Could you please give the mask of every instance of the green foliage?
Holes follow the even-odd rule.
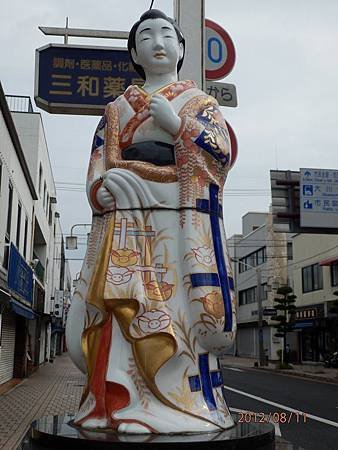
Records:
[[[287,363],[283,362],[279,362],[277,363],[276,364],[276,369],[281,370],[288,370],[293,369],[293,367]]]
[[[286,285],[284,286],[282,286],[277,289],[277,294],[280,295],[286,296],[294,291],[293,290],[291,287],[290,287]]]
[[[277,330],[276,337],[283,337],[284,348],[283,357],[284,360],[279,363],[282,364],[289,367],[283,367],[284,368],[290,368],[285,362],[286,348],[286,337],[287,331],[289,331],[293,322],[293,314],[296,308],[294,304],[297,297],[293,293],[293,289],[288,286],[281,286],[277,291],[278,297],[274,298],[275,306],[274,304],[275,309],[280,313],[272,319],[277,322],[274,326]],[[281,358],[282,352],[280,355],[280,360]]]

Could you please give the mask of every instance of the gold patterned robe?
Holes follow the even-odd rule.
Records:
[[[168,418],[168,432],[208,430],[228,428],[233,425],[222,390],[222,377],[217,358],[233,343],[236,324],[234,289],[222,221],[222,193],[231,158],[229,134],[223,117],[215,100],[198,89],[193,81],[179,81],[171,84],[156,92],[169,100],[183,122],[176,137],[165,136],[166,141],[174,145],[175,165],[160,166],[142,161],[124,160],[124,151],[133,143],[163,139],[164,132],[159,133],[149,113],[150,95],[137,86],[130,86],[122,96],[108,105],[95,133],[87,179],[87,193],[93,212],[93,223],[86,256],[76,294],[86,302],[86,321],[82,336],[82,347],[88,370],[88,382],[76,421],[84,426],[89,419],[99,419],[106,427],[117,428],[120,423],[130,421],[142,424],[153,432],[162,432],[160,414]],[[103,210],[95,197],[107,170],[113,170],[115,207],[110,211]]]

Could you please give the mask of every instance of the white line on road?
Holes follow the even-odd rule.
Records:
[[[221,368],[226,369],[239,372],[245,372],[242,370],[237,368],[229,367],[223,367]]]
[[[238,390],[234,388],[228,386],[224,386],[225,389],[232,391],[239,394],[271,405],[285,410],[303,415],[307,418],[321,422],[335,427],[338,428],[338,423],[333,421],[310,414],[284,405],[259,397],[249,393]]]
[[[271,420],[270,419],[270,423],[274,425],[275,429],[275,435],[281,437],[282,437],[280,428],[279,423],[274,422]],[[231,412],[242,413],[247,413],[256,414],[255,412],[246,410],[236,409],[238,408],[231,408],[233,407],[229,408]]]

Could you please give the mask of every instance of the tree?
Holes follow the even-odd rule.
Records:
[[[280,297],[275,297],[274,301],[274,305],[275,309],[279,312],[277,316],[270,318],[278,323],[274,326],[277,330],[276,337],[283,337],[283,353],[282,364],[287,363],[286,358],[286,353],[287,345],[286,336],[291,327],[294,322],[294,312],[296,308],[294,304],[297,297],[293,293],[293,289],[288,286],[281,286],[277,291],[277,295]]]

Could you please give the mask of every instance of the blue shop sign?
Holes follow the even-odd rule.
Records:
[[[10,253],[8,273],[8,286],[11,292],[12,293],[17,296],[21,299],[32,304],[33,296],[33,271],[20,254],[14,245],[11,242],[10,249]]]
[[[104,111],[105,105],[114,100],[125,91],[130,84],[144,84],[142,80],[133,67],[127,50],[123,48],[97,47],[68,45],[62,44],[50,44],[36,50],[35,99],[37,106],[51,113],[101,115]]]

